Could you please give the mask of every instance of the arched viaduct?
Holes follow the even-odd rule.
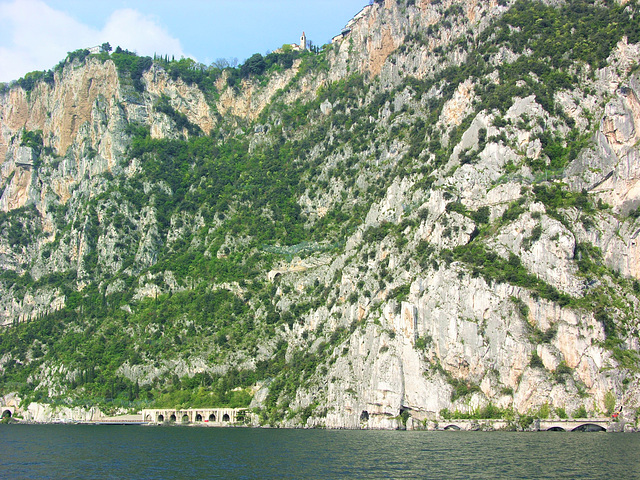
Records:
[[[142,417],[143,421],[151,423],[201,424],[205,424],[221,426],[234,424],[244,420],[244,413],[247,409],[241,408],[236,409],[230,408],[209,408],[177,409],[166,408],[164,409],[146,409],[142,410]]]
[[[613,430],[609,418],[603,417],[604,418],[582,419],[564,419],[552,420],[542,419],[534,421],[531,427],[532,430],[543,431],[584,431],[589,432]],[[475,420],[457,419],[449,419],[451,420],[441,421],[438,429],[447,430],[455,430],[470,431],[486,429],[497,430],[504,429],[508,426],[507,422],[503,420],[484,419]]]
[[[561,420],[551,420],[541,419],[537,428],[541,431],[585,431],[589,432],[602,431],[608,431],[610,428],[610,419],[606,417],[605,418]]]

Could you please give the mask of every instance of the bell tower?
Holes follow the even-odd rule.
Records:
[[[307,49],[307,41],[305,32],[303,31],[301,36],[300,38],[300,42],[299,46],[302,51],[303,49],[303,51]]]

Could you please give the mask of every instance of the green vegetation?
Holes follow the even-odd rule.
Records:
[[[428,335],[424,335],[426,336],[421,336],[417,338],[415,342],[415,346],[416,350],[424,350],[431,346],[433,342],[433,338]]]
[[[584,405],[582,405],[573,413],[572,417],[575,418],[588,418],[588,413]]]
[[[447,379],[450,384],[454,387],[450,397],[452,402],[459,398],[464,397],[475,392],[479,392],[480,390],[479,386],[470,383],[463,380],[448,377]]]
[[[24,130],[22,135],[21,142],[21,146],[27,146],[33,149],[34,153],[39,156],[43,146],[42,130],[33,131]]]
[[[48,71],[36,71],[28,73],[23,77],[16,81],[16,84],[22,88],[27,92],[31,92],[39,82],[43,82],[49,85],[54,85],[54,73],[50,70]]]
[[[527,320],[528,320],[529,311],[530,311],[529,307],[527,306],[523,300],[517,297],[511,296],[510,299],[514,304],[518,313],[519,313],[522,319]]]
[[[194,136],[198,135],[202,133],[200,127],[189,121],[186,115],[176,111],[171,105],[169,99],[166,95],[162,95],[156,102],[154,106],[155,110],[165,114],[175,122],[178,132],[182,132],[185,128],[189,134],[189,135]]]
[[[569,72],[569,67],[576,62],[581,62],[592,69],[601,68],[612,50],[625,34],[633,44],[640,40],[640,30],[637,20],[631,20],[629,11],[621,4],[609,4],[606,9],[584,0],[573,0],[557,8],[536,1],[520,0],[497,23],[496,28],[485,31],[482,45],[488,52],[496,48],[490,44],[489,35],[493,35],[493,45],[505,45],[519,55],[527,49],[532,53],[522,56],[512,63],[503,65],[500,69],[500,82],[480,86],[477,91],[483,96],[483,105],[490,109],[495,108],[503,112],[510,106],[514,97],[524,97],[532,93],[536,95],[536,100],[550,113],[557,113],[553,98],[556,91],[561,89],[572,90],[578,82],[577,77]],[[522,87],[521,79],[526,83]]]
[[[608,391],[605,395],[604,400],[605,408],[607,415],[612,415],[616,407],[616,398],[615,394],[611,391]]]
[[[107,51],[101,54],[103,59],[108,58],[113,61],[121,76],[128,76],[131,80],[135,89],[140,92],[144,91],[144,86],[141,79],[144,72],[148,70],[152,65],[153,61],[150,57],[140,57],[133,53],[117,47],[114,53],[109,55]]]
[[[508,283],[531,290],[541,297],[555,302],[561,305],[568,305],[571,301],[571,297],[564,293],[559,292],[556,288],[534,275],[530,274],[522,264],[520,258],[511,253],[508,259],[504,259],[494,252],[488,250],[480,243],[475,241],[465,245],[456,247],[453,252],[454,259],[465,262],[470,266],[472,276],[482,276],[489,283],[493,282]]]
[[[513,417],[513,411],[506,409],[502,409],[490,403],[485,406],[475,409],[468,413],[456,411],[452,412],[445,408],[440,411],[440,417],[446,420],[457,419],[479,420],[488,419],[499,419]]]
[[[529,364],[532,368],[544,368],[544,365],[541,358],[539,356],[535,350],[534,350],[531,355],[530,361]]]
[[[559,217],[558,209],[577,207],[587,212],[592,212],[593,208],[586,192],[572,192],[564,188],[559,184],[551,185],[537,185],[533,187],[533,192],[536,200],[544,204],[548,214]]]
[[[571,377],[573,374],[573,370],[567,365],[565,361],[561,361],[553,373],[553,375],[556,381],[563,384],[566,382],[565,376]]]

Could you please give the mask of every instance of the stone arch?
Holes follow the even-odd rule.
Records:
[[[546,430],[549,431],[565,432],[567,431],[563,428],[559,426],[554,426]]]
[[[272,282],[276,282],[276,279],[281,278],[282,274],[282,272],[274,270],[268,272],[268,280]]]
[[[195,421],[198,422],[202,422],[203,419],[201,414],[199,412],[197,415],[196,413]]]
[[[591,423],[585,423],[571,430],[573,432],[606,432],[606,428],[603,427],[599,425]]]
[[[209,421],[211,422],[215,422],[216,420],[216,415],[212,413],[212,414],[209,415]]]
[[[369,414],[367,410],[363,410],[361,413],[360,417],[360,421],[361,421],[365,422],[369,420]]]
[[[160,423],[164,422],[165,419],[164,416],[165,415],[159,414],[157,418],[157,421]]]
[[[225,413],[222,418],[223,423],[224,422],[228,422],[230,421],[230,417],[229,414]]]
[[[458,431],[462,429],[457,425],[453,424],[451,424],[447,426],[443,429],[445,430],[454,431]]]
[[[2,418],[10,418],[12,417],[12,413],[11,410],[7,409],[2,412]]]
[[[150,420],[151,422],[151,416],[150,414],[146,414],[145,417],[145,421],[149,422]]]
[[[181,421],[183,423],[189,423],[189,417],[186,413],[182,416]]]
[[[170,422],[176,422],[177,418],[176,419],[176,414],[174,413],[172,413],[169,419]]]
[[[398,417],[402,422],[402,424],[406,426],[406,424],[410,416],[410,409],[406,407],[402,406],[401,407],[399,411]]]

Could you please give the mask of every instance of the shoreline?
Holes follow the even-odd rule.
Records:
[[[598,424],[602,422],[597,419],[583,419],[568,421],[572,425],[581,424],[574,428],[540,428],[536,426],[525,429],[520,429],[505,425],[495,428],[490,424],[504,421],[491,419],[477,421],[466,424],[462,421],[450,421],[426,427],[386,429],[382,428],[331,428],[320,426],[311,427],[301,426],[268,426],[238,423],[223,424],[204,422],[153,422],[141,420],[120,419],[116,416],[92,421],[62,419],[50,421],[40,421],[12,418],[8,421],[2,421],[6,425],[54,425],[77,426],[131,426],[154,427],[205,428],[245,428],[268,429],[305,430],[363,430],[382,431],[449,432],[507,432],[520,433],[543,432],[590,433],[640,433],[640,431],[628,423],[618,422],[608,422],[607,428]]]
[[[20,406],[17,398],[13,398],[0,407],[0,413],[3,417],[2,423],[45,425],[103,425],[211,427],[312,429],[343,430],[470,431],[515,431],[519,432],[542,431],[597,431],[635,433],[640,431],[637,418],[622,415],[606,416],[594,416],[578,418],[535,418],[527,416],[507,419],[501,418],[468,419],[460,418],[448,418],[420,419],[409,416],[405,421],[395,417],[394,422],[377,422],[369,419],[354,421],[351,417],[329,418],[313,417],[303,424],[292,422],[274,426],[260,423],[258,415],[245,408],[211,407],[185,408],[144,408],[133,413],[123,409],[106,415],[98,406],[88,407],[60,407],[47,404],[31,403],[27,406]]]

